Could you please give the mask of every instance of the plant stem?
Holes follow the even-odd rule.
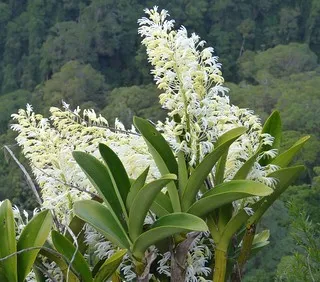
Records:
[[[227,255],[225,250],[217,249],[215,249],[215,265],[214,269],[213,282],[224,282],[225,280],[226,273],[227,259]]]
[[[247,226],[246,232],[243,238],[242,247],[237,262],[237,266],[233,272],[231,281],[233,282],[237,282],[241,281],[242,277],[243,268],[250,255],[251,250],[254,237],[255,236],[256,226],[257,225],[253,224]]]
[[[238,262],[240,269],[243,267],[249,257],[251,250],[252,245],[256,229],[256,225],[254,224],[252,225],[247,227],[246,232],[243,239],[243,242],[240,254],[238,258]]]

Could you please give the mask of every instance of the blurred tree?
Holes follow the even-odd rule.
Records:
[[[56,73],[47,81],[42,85],[38,87],[34,97],[36,106],[41,100],[43,106],[42,110],[47,111],[50,106],[60,106],[62,100],[63,100],[72,106],[71,107],[81,106],[85,103],[90,102],[90,106],[98,109],[103,107],[105,98],[104,96],[106,92],[106,87],[103,75],[94,69],[89,64],[85,65],[77,61],[70,61],[63,66],[60,71]]]
[[[291,235],[296,243],[296,247],[291,256],[284,256],[281,260],[277,267],[277,272],[276,281],[287,282],[320,281],[320,235],[319,222],[317,223],[312,222],[307,214],[300,205],[293,203],[290,206],[290,213],[294,219],[291,225],[292,231]]]
[[[138,116],[146,118],[151,120],[155,122],[158,120],[163,120],[165,114],[163,110],[161,110],[158,100],[159,91],[153,84],[147,85],[137,86],[116,88],[112,90],[109,96],[107,96],[107,105],[102,111],[102,115],[106,117],[112,124],[116,117],[128,127],[132,125],[133,116]]]
[[[320,106],[319,92],[320,78],[318,70],[313,72],[301,73],[292,75],[286,79],[279,81],[281,83],[282,95],[280,96],[276,106],[282,113],[282,118],[284,126],[287,129],[308,133],[312,133],[320,139],[320,121],[318,117],[318,113]]]
[[[15,112],[20,108],[25,106],[28,102],[31,97],[31,93],[29,91],[23,90],[18,90],[1,96],[0,97],[0,134],[4,134],[7,130],[8,128],[8,124],[11,118],[11,114]]]
[[[60,70],[63,65],[72,60],[77,60],[82,63],[90,63],[94,65],[97,61],[97,57],[96,53],[92,51],[91,47],[92,43],[92,33],[87,25],[70,21],[68,22],[59,22],[52,28],[49,35],[42,48],[41,53],[42,60],[40,65],[43,76],[47,78],[50,78],[52,74]]]
[[[270,74],[276,78],[287,76],[296,73],[314,70],[317,66],[317,57],[306,44],[291,43],[287,45],[280,45],[262,52],[255,54],[250,51],[245,52],[243,56],[238,60],[239,74],[239,78],[259,82],[263,76],[262,75],[258,76],[259,72],[263,71],[266,74]]]

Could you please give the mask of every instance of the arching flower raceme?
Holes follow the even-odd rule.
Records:
[[[97,116],[93,110],[84,110],[82,116],[79,108],[72,113],[65,104],[64,111],[57,108],[50,108],[51,114],[49,120],[40,115],[33,112],[32,107],[28,105],[26,110],[19,110],[18,114],[14,114],[13,119],[18,123],[11,126],[14,130],[19,132],[17,139],[18,144],[22,146],[24,155],[29,159],[32,170],[40,187],[43,200],[43,208],[54,210],[62,224],[68,224],[72,216],[71,209],[74,202],[78,200],[92,198],[86,191],[93,193],[94,189],[85,175],[73,159],[72,154],[73,150],[80,150],[90,153],[99,159],[98,143],[105,143],[113,149],[119,156],[125,165],[130,177],[135,178],[148,166],[150,166],[150,177],[154,178],[159,174],[154,164],[145,144],[139,135],[127,133],[123,131],[123,125],[118,121],[115,126],[115,130],[108,129],[108,123],[103,117]]]

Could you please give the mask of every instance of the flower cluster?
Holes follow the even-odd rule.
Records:
[[[217,57],[213,55],[213,48],[204,48],[205,43],[195,34],[189,35],[184,27],[174,31],[174,20],[167,20],[168,13],[163,9],[160,13],[156,7],[146,11],[148,17],[139,20],[139,32],[147,49],[149,61],[153,67],[152,73],[158,86],[163,92],[160,96],[160,103],[168,112],[168,118],[163,122],[158,122],[157,126],[171,146],[175,153],[183,152],[190,166],[194,167],[202,161],[205,156],[213,150],[219,137],[231,129],[243,126],[248,130],[230,146],[226,162],[224,181],[231,180],[244,162],[256,154],[261,145],[272,145],[273,137],[262,132],[262,127],[259,119],[252,111],[232,105],[227,94],[228,89],[223,86],[223,79]],[[50,108],[51,116],[47,118],[35,113],[30,105],[12,116],[17,123],[11,126],[18,133],[17,142],[23,149],[24,155],[29,159],[32,170],[39,185],[44,208],[53,210],[58,219],[63,225],[67,225],[72,217],[72,206],[75,201],[91,198],[95,191],[88,179],[72,157],[72,151],[78,150],[87,152],[99,159],[98,144],[104,143],[117,153],[131,178],[136,178],[149,165],[148,180],[159,178],[159,173],[143,139],[134,129],[126,130],[121,122],[116,120],[115,125],[111,128],[106,119],[91,110],[70,110],[68,105],[64,103],[64,109]],[[188,281],[205,281],[211,270],[207,265],[211,259],[213,242],[204,234],[200,234],[188,252],[186,269]],[[93,256],[98,259],[109,258],[117,248],[105,239],[93,228],[85,226],[86,242],[93,251]],[[263,182],[271,187],[275,185],[275,180],[267,176],[271,172],[279,168],[273,165],[261,166],[258,158],[268,156],[274,157],[277,153],[274,149],[260,154],[248,176],[252,180]],[[158,273],[170,276],[170,253],[158,254]],[[129,256],[126,256],[120,266],[120,271],[129,282],[136,278]],[[151,224],[152,220],[148,217],[145,221]],[[235,203],[235,212],[239,204]],[[247,213],[253,212],[247,207]],[[48,269],[55,267],[48,265]]]
[[[168,13],[164,10],[158,13],[158,7],[144,10],[149,17],[138,20],[140,25],[139,32],[143,38],[142,43],[146,46],[149,61],[153,67],[152,73],[159,89],[165,91],[160,96],[160,102],[164,109],[168,110],[168,119],[163,123],[159,121],[158,126],[175,151],[182,151],[188,156],[190,165],[195,165],[201,161],[205,155],[213,150],[216,140],[225,132],[236,127],[243,126],[247,127],[247,133],[241,136],[230,148],[226,166],[225,180],[231,179],[244,162],[255,154],[260,144],[260,139],[264,143],[272,144],[273,138],[267,134],[262,135],[260,119],[249,110],[240,108],[231,104],[227,95],[228,89],[223,86],[224,79],[221,75],[221,66],[218,62],[218,58],[213,55],[213,48],[203,48],[205,42],[200,40],[199,36],[192,34],[189,38],[186,30],[183,26],[178,30],[174,30],[174,20],[166,20]],[[275,183],[265,176],[270,172],[270,167],[260,167],[257,162],[249,177],[249,178],[266,183],[271,186]],[[275,154],[274,150],[264,154]]]
[[[62,224],[68,224],[72,216],[71,212],[73,203],[78,200],[91,198],[94,189],[85,175],[73,159],[72,153],[75,149],[87,152],[99,158],[98,143],[105,143],[117,153],[125,165],[130,177],[135,178],[148,166],[150,166],[150,177],[154,178],[159,174],[154,164],[141,137],[133,131],[126,132],[121,122],[116,122],[114,129],[110,129],[106,120],[102,116],[97,116],[93,110],[84,110],[82,116],[79,108],[71,112],[66,104],[64,111],[57,108],[51,108],[51,117],[48,119],[39,114],[33,112],[32,108],[29,104],[26,110],[19,110],[18,114],[14,114],[13,117],[17,124],[12,125],[13,130],[20,132],[17,138],[18,145],[22,146],[24,155],[29,159],[32,170],[41,189],[41,193],[44,208],[53,210]]]

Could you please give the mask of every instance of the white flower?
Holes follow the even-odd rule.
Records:
[[[115,126],[117,130],[122,130],[114,132],[108,129],[107,121],[92,110],[84,110],[82,116],[79,107],[76,111],[76,114],[68,109],[67,105],[64,111],[53,107],[50,109],[51,115],[49,119],[44,118],[42,115],[36,114],[32,111],[30,104],[27,111],[21,110],[12,116],[19,125],[13,125],[12,129],[17,130],[19,133],[16,139],[19,145],[23,147],[23,152],[29,161],[33,172],[40,187],[43,200],[43,208],[52,209],[58,217],[62,224],[68,224],[72,215],[72,206],[74,202],[78,200],[91,198],[91,195],[83,191],[95,192],[95,190],[83,172],[73,159],[72,154],[73,150],[78,150],[87,152],[101,159],[98,149],[98,143],[104,143],[111,147],[118,155],[124,164],[127,171],[130,177],[135,178],[147,167],[150,166],[149,180],[158,177],[159,173],[149,153],[146,145],[141,136],[127,132],[122,124],[118,120]]]
[[[143,38],[142,42],[147,48],[148,59],[153,67],[152,73],[158,88],[164,91],[159,97],[162,107],[168,110],[168,117],[165,122],[159,122],[157,126],[171,146],[175,152],[183,151],[191,166],[195,166],[209,153],[215,148],[215,143],[220,136],[231,129],[243,126],[247,128],[247,132],[238,138],[230,147],[225,169],[224,181],[231,180],[240,167],[251,157],[255,155],[260,145],[272,145],[274,138],[268,134],[262,134],[260,120],[251,110],[239,108],[231,104],[227,95],[228,89],[223,86],[224,79],[221,74],[221,66],[211,47],[203,48],[205,43],[195,33],[189,36],[185,27],[174,30],[174,21],[166,19],[168,15],[167,11],[163,10],[159,12],[157,6],[153,9],[145,11],[149,17],[139,20],[139,33]],[[256,163],[253,168],[248,178],[274,186],[274,181],[267,177],[267,169]],[[265,155],[273,158],[278,152],[273,149],[263,153],[259,158]]]

